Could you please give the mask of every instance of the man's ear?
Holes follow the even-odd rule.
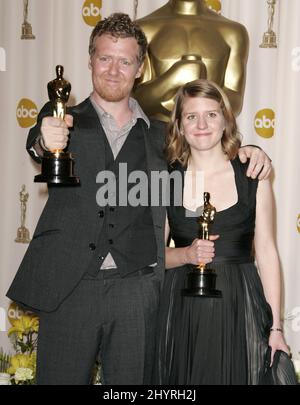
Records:
[[[92,66],[91,65],[91,58],[90,56],[88,63],[88,67],[91,71]]]
[[[135,77],[136,79],[141,77],[143,71],[144,65],[144,61],[139,67]]]

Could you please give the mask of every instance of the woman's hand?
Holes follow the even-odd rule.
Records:
[[[285,352],[288,355],[290,355],[290,351],[286,343],[282,332],[280,331],[276,331],[276,330],[270,332],[269,342],[269,346],[272,348],[271,357],[271,365],[273,364],[273,360],[276,350],[280,350]]]
[[[211,235],[208,240],[194,239],[191,245],[186,248],[185,252],[186,264],[193,264],[195,265],[211,263],[215,255],[214,241],[219,238],[219,235]]]

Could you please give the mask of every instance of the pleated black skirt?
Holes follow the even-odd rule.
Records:
[[[167,270],[161,301],[158,325],[156,361],[154,380],[154,384],[181,385],[248,385],[261,383],[266,384],[296,384],[296,378],[291,359],[283,352],[277,353],[276,368],[274,363],[271,373],[267,373],[266,363],[268,354],[268,343],[269,331],[272,324],[272,314],[271,309],[264,296],[262,284],[255,265],[251,263],[237,264],[227,264],[217,263],[213,265],[217,275],[217,283],[216,288],[222,291],[222,298],[187,297],[182,295],[182,290],[185,286],[187,273],[190,269],[186,266]]]

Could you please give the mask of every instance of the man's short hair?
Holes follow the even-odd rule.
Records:
[[[132,21],[128,15],[123,13],[113,13],[108,17],[98,22],[92,32],[90,37],[89,48],[89,53],[91,57],[95,51],[95,40],[99,37],[104,34],[108,34],[116,38],[135,38],[138,44],[140,49],[139,58],[139,63],[142,64],[144,60],[148,45],[146,37],[139,25]]]

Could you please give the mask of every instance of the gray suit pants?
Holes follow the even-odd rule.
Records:
[[[156,321],[159,297],[160,283],[154,272],[145,274],[140,271],[129,277],[121,278],[115,270],[101,270],[96,277],[86,275],[74,290],[62,303],[56,311],[49,313],[40,313],[40,322],[38,346],[37,373],[37,383],[45,385],[79,385],[90,384],[92,371],[96,357],[100,357],[103,376],[103,384],[150,384],[154,355]]]

